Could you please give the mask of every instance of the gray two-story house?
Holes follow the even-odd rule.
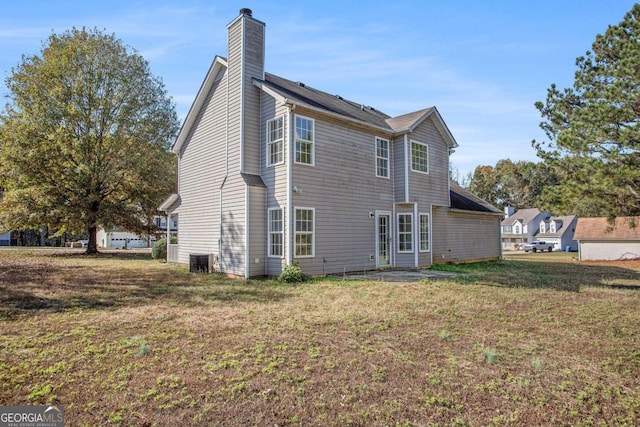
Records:
[[[161,207],[170,217],[179,216],[178,243],[169,247],[169,260],[187,264],[195,253],[208,255],[213,268],[222,273],[246,277],[278,275],[286,265],[296,262],[309,275],[386,268],[413,268],[429,266],[433,263],[497,258],[501,255],[500,226],[502,212],[449,182],[449,156],[458,145],[435,106],[397,117],[390,117],[377,109],[265,72],[265,24],[253,18],[251,10],[245,9],[228,26],[228,57],[215,57],[172,149],[179,157],[178,193],[168,198]]]

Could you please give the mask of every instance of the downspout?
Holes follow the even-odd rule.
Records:
[[[222,248],[223,242],[223,190],[228,177],[229,165],[229,107],[230,103],[229,96],[230,90],[229,73],[229,69],[227,65],[226,75],[227,73],[226,102],[226,110],[225,117],[226,121],[225,132],[225,173],[221,184],[219,188],[219,228],[218,251],[219,272],[224,274],[223,263],[223,252]],[[229,43],[229,33],[228,35],[227,46]]]
[[[410,163],[409,158],[408,137],[405,132],[403,141],[404,147],[404,160],[405,158],[404,179],[405,195],[404,202],[407,203],[409,202],[409,171]]]
[[[246,42],[246,27],[242,19],[242,28],[241,47],[242,57],[240,75],[240,92],[241,96],[240,101],[240,129],[239,127],[240,137],[239,145],[240,151],[240,174],[244,173],[245,169],[244,170],[245,149],[244,144],[245,140],[244,136],[245,112],[245,52],[244,50]],[[244,261],[245,259],[245,278],[249,278],[249,257],[250,253],[249,242],[249,190],[248,185],[245,181],[245,207],[244,230],[245,234],[244,238],[245,252]]]
[[[428,241],[430,252],[430,264],[432,267],[433,263],[433,255],[434,251],[432,235],[433,235],[432,222],[433,224],[433,204],[430,204],[429,223],[428,225],[429,229],[428,228],[429,234],[429,243]]]
[[[291,215],[292,209],[292,154],[293,136],[292,129],[294,125],[292,121],[293,114],[292,113],[296,106],[295,104],[290,104],[291,108],[288,109],[287,126],[288,137],[287,152],[287,158],[286,181],[287,185],[286,192],[286,213],[285,211],[286,223],[285,233],[286,239],[286,264],[291,265],[293,260],[292,247],[292,242],[291,225],[292,219]]]
[[[419,235],[420,231],[419,229],[420,223],[419,225],[418,206],[418,201],[416,200],[414,201],[413,230],[412,236],[414,252],[414,265],[417,269],[419,266],[419,255],[420,251],[419,244]]]

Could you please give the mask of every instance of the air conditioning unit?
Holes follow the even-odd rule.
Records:
[[[190,262],[190,266],[189,271],[192,273],[209,273],[213,270],[215,255],[213,254],[189,254]]]

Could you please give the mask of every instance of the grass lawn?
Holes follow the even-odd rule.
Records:
[[[516,254],[501,262],[438,267],[461,274],[449,280],[413,283],[347,282],[336,279],[316,279],[305,284],[287,285],[267,280],[247,281],[187,273],[186,268],[158,263],[141,254],[122,252],[89,257],[75,251],[0,250],[0,405],[64,404],[67,425],[236,425],[471,426],[504,425],[631,426],[640,423],[640,262],[632,261],[613,263],[579,263],[568,254]]]

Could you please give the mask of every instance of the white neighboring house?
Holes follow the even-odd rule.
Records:
[[[545,241],[554,245],[553,250],[566,250],[568,247],[570,251],[577,251],[578,247],[577,242],[574,238],[575,228],[576,230],[577,217],[573,215],[571,216],[565,216],[551,217],[540,222],[539,227],[539,232],[536,236],[536,239]]]
[[[502,249],[519,250],[524,245],[536,239],[540,229],[540,223],[549,220],[551,217],[549,212],[540,212],[537,208],[523,209],[516,211],[510,207],[506,207],[505,212],[506,218],[501,222],[502,240]]]
[[[630,226],[631,217],[617,217],[612,227],[607,218],[601,217],[597,218],[579,218],[577,222],[575,237],[578,242],[579,248],[579,258],[581,261],[592,260],[617,260],[640,259],[640,217],[635,217],[635,229]]]
[[[135,248],[151,248],[156,241],[156,235],[148,237],[143,235],[139,235],[119,228],[115,228],[111,230],[106,230],[103,228],[99,228],[97,234],[97,242],[99,247],[106,248],[130,249]],[[165,235],[167,231],[167,217],[157,216],[154,219],[155,226],[158,228],[158,234]],[[173,234],[177,233],[177,217],[173,217],[171,223],[170,232]]]

